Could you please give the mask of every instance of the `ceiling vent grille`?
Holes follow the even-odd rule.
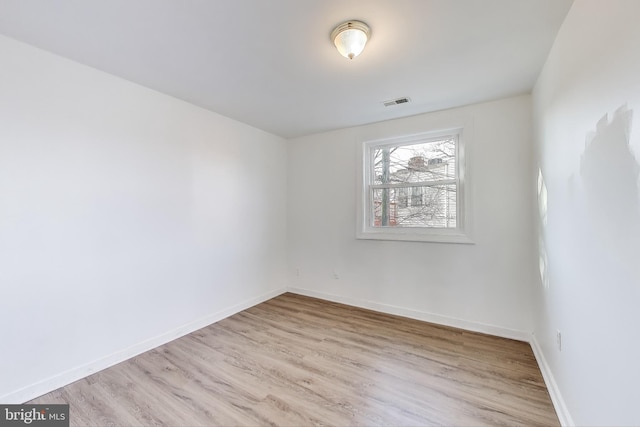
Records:
[[[401,97],[403,98],[399,98],[392,100],[384,101],[383,103],[385,107],[386,107],[403,104],[410,102],[410,98],[406,97]]]

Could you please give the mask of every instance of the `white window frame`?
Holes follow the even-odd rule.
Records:
[[[360,151],[361,167],[358,174],[358,185],[359,189],[357,227],[356,238],[361,239],[411,241],[426,242],[472,244],[471,227],[471,199],[469,185],[469,167],[466,146],[469,142],[471,135],[469,128],[460,126],[410,135],[400,136],[362,142]],[[410,227],[384,227],[371,225],[373,212],[372,205],[372,186],[375,186],[373,177],[372,162],[374,150],[383,147],[394,147],[438,140],[445,136],[456,135],[456,176],[457,198],[456,228]]]

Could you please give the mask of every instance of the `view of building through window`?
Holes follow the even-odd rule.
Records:
[[[372,204],[371,227],[407,227],[456,228],[457,205],[456,154],[457,135],[449,135],[438,139],[404,145],[374,147],[371,152],[372,172],[370,187]]]

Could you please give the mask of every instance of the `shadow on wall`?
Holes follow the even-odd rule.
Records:
[[[620,251],[619,255],[626,259],[629,255],[629,250],[640,249],[640,198],[638,184],[640,167],[630,147],[630,136],[633,112],[625,104],[614,113],[611,122],[606,114],[598,121],[595,132],[591,132],[587,135],[584,152],[581,159],[580,173],[582,178],[590,220],[593,222],[592,230],[598,234],[600,239],[607,243],[608,249]]]
[[[547,224],[547,189],[541,169],[538,169],[537,186],[537,197],[539,212],[540,225],[539,242],[538,246],[539,250],[539,262],[540,278],[544,288],[549,288],[549,281],[547,272],[548,270],[548,259],[543,231]]]

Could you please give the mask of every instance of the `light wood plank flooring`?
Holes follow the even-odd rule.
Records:
[[[456,426],[497,425],[555,426],[559,423],[529,344],[379,313],[292,294],[284,294],[167,344],[36,399],[30,403],[70,403],[71,424],[79,426],[100,425],[126,426],[153,425],[182,426],[297,426],[320,425],[401,426],[452,425]]]

